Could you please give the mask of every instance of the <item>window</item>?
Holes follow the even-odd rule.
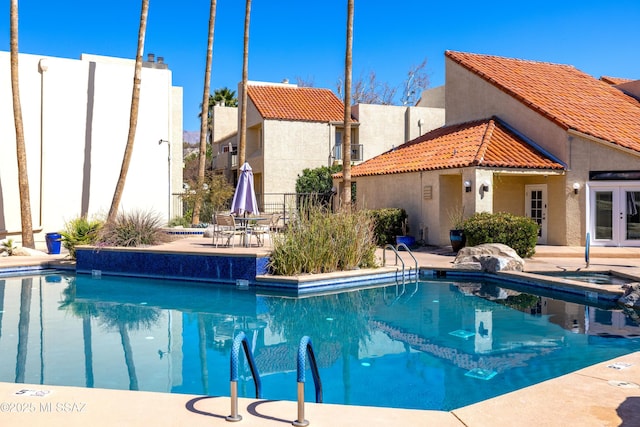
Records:
[[[351,161],[363,161],[363,147],[361,144],[357,144],[356,133],[356,129],[352,128],[351,133]],[[335,137],[335,144],[334,151],[333,155],[335,160],[342,160],[342,149],[344,129],[340,128],[336,128]]]

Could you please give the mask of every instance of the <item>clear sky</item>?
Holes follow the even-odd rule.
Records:
[[[594,77],[609,76],[640,79],[640,0],[587,0],[483,1],[355,0],[353,59],[354,80],[375,71],[378,80],[393,86],[402,84],[409,69],[426,59],[431,88],[444,84],[444,51],[450,50],[494,55],[572,65]],[[252,0],[249,57],[249,80],[280,82],[285,78],[295,83],[297,78],[335,91],[337,82],[344,72],[346,0],[297,1],[287,0]],[[79,59],[81,52],[135,59],[141,0],[86,1],[72,0],[54,2],[47,1],[19,0],[19,52]],[[173,84],[184,88],[184,130],[199,130],[198,114],[202,97],[208,26],[209,2],[202,0],[151,0],[144,52],[163,57],[173,74]],[[211,91],[225,86],[235,90],[241,80],[244,14],[244,0],[218,0],[215,31]],[[9,18],[7,5],[5,18],[0,26],[0,50],[9,51]]]

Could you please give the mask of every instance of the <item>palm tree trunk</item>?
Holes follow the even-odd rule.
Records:
[[[342,153],[343,159],[343,193],[341,202],[343,210],[349,211],[351,208],[351,96],[352,74],[352,55],[353,33],[354,0],[347,0],[347,21],[345,67],[344,109],[344,131]]]
[[[137,377],[130,340],[126,326],[124,322],[118,322],[118,328],[121,338],[121,343],[122,345],[130,383],[129,390],[139,390]]]
[[[207,357],[206,340],[206,331],[204,319],[203,314],[199,313],[197,316],[199,341],[199,354],[201,366],[201,379],[203,387],[203,394],[208,395],[209,393],[209,381],[208,366]]]
[[[142,57],[144,49],[144,44],[149,4],[149,0],[142,0],[137,49],[134,74],[129,128],[128,137],[119,178],[116,187],[107,219],[107,223],[114,223],[119,208],[132,155],[137,124],[139,104],[139,98],[141,82],[142,62]]]
[[[22,280],[21,294],[20,299],[20,310],[18,332],[18,341],[15,383],[25,383],[26,366],[28,345],[31,300],[33,283],[32,282],[33,278],[27,278]]]
[[[11,0],[10,9],[10,51],[11,73],[11,80],[14,120],[16,135],[16,147],[21,218],[22,247],[35,248],[33,233],[27,163],[22,112],[19,92],[18,35],[18,0]]]
[[[85,375],[86,387],[93,388],[94,384],[93,364],[92,353],[92,340],[91,317],[89,313],[83,313],[82,317],[83,329],[83,338],[85,361]]]
[[[238,169],[245,163],[246,152],[246,136],[247,114],[247,106],[248,98],[247,94],[248,74],[248,60],[249,38],[251,0],[246,0],[244,31],[243,60],[242,81],[242,99],[240,123],[240,134],[238,150]]]
[[[216,9],[217,0],[211,0],[210,5],[210,11],[208,31],[208,40],[204,83],[203,98],[202,102],[200,135],[199,162],[196,196],[192,220],[192,224],[199,224],[201,207],[203,202],[203,193],[199,190],[203,188],[205,175],[206,148],[209,118],[210,80],[211,80],[212,56],[214,37],[214,33]]]

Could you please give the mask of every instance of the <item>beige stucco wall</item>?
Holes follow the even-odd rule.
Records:
[[[24,125],[33,222],[34,228],[48,232],[60,230],[66,221],[83,214],[96,215],[108,212],[120,170],[128,133],[134,61],[88,55],[79,60],[21,54],[19,58],[20,74],[20,92]],[[177,192],[182,188],[182,90],[172,86],[171,70],[143,68],[138,122],[133,153],[121,204],[121,210],[152,210],[164,218],[170,219],[168,145],[157,143],[161,140],[170,141],[172,162],[172,185],[178,184]],[[0,52],[0,134],[3,142],[0,146],[0,233],[17,233],[21,228],[15,147],[15,137],[10,80],[9,52]],[[41,59],[45,60],[47,70],[40,74],[39,65]],[[44,233],[36,235],[36,241],[44,240]]]
[[[295,192],[295,181],[305,168],[316,168],[322,166],[328,166],[332,140],[330,135],[332,127],[328,123],[306,122],[289,122],[273,120],[263,122],[262,128],[264,143],[262,161],[262,166],[257,164],[261,161],[256,158],[256,170],[262,172],[263,193],[272,193]]]
[[[478,76],[470,72],[451,60],[446,58],[446,124],[448,125],[489,118],[495,115],[526,137],[564,162],[568,162],[569,154],[569,149],[565,130]]]
[[[363,145],[363,160],[369,159],[400,145],[444,124],[444,109],[440,108],[412,107],[366,104],[359,104],[352,107],[352,114],[359,123],[358,134],[358,143]]]

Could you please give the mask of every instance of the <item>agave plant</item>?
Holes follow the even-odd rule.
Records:
[[[12,256],[17,248],[17,247],[14,243],[13,239],[8,239],[6,240],[1,242],[0,245],[0,254],[1,254],[6,252],[8,256]]]

